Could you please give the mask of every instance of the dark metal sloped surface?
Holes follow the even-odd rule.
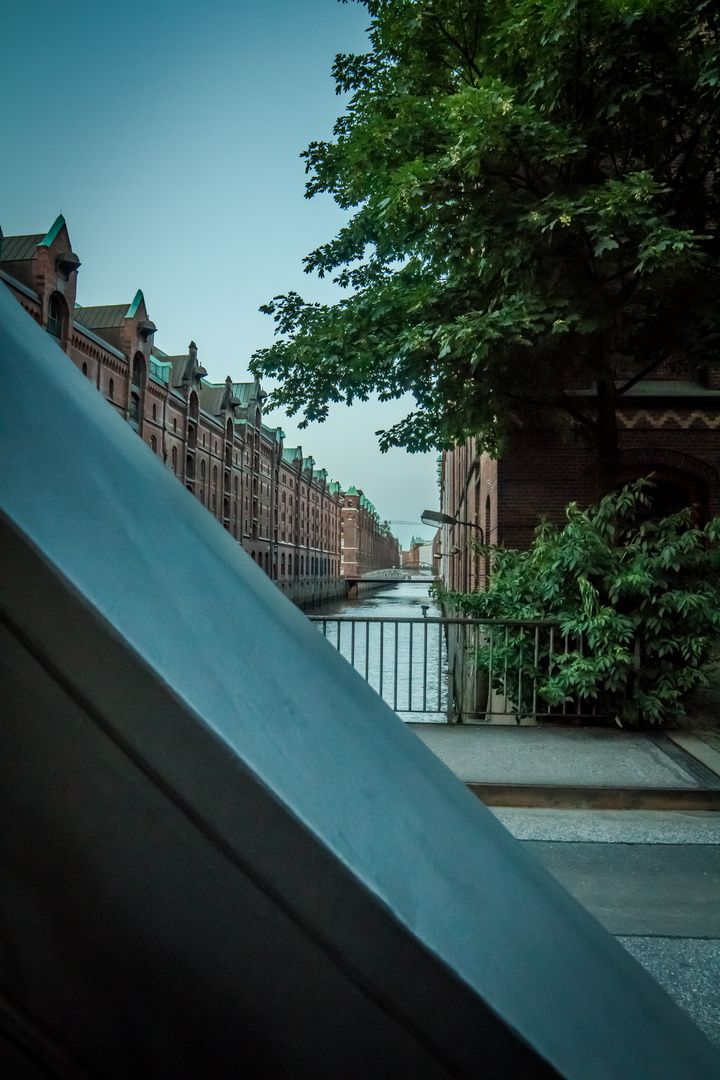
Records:
[[[637,965],[386,707],[104,402],[4,289],[0,297],[0,474],[2,658],[0,748],[0,941],[0,988],[27,1024],[28,1038],[48,1075],[60,1075],[52,1054],[90,1076],[218,1077],[566,1077],[571,1080],[706,1078],[717,1075],[718,1057],[707,1041]]]

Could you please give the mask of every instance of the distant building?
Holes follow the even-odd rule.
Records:
[[[392,568],[399,565],[399,548],[397,539],[392,535],[387,524],[381,521],[374,506],[361,491],[352,486],[344,494],[341,515],[342,571],[345,577],[361,576],[376,569]]]
[[[61,215],[46,233],[1,238],[0,278],[28,313],[57,340],[62,349],[111,406],[188,489],[234,537],[291,598],[302,604],[345,594],[342,578],[341,515],[345,500],[341,487],[298,448],[285,448],[283,431],[263,424],[262,411],[265,394],[257,380],[237,384],[229,377],[222,383],[210,382],[192,341],[186,354],[169,356],[155,345],[156,326],[149,318],[144,296],[140,290],[129,303],[83,307],[76,302],[77,273],[81,263],[72,249],[65,220]],[[362,563],[368,570],[392,565],[392,546],[365,496],[358,533],[361,555],[349,547],[353,568]],[[349,489],[349,506],[355,507],[355,488]]]

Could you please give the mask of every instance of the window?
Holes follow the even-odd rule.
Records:
[[[153,403],[152,410],[152,415],[153,421],[157,421],[157,407],[155,403]]]
[[[218,473],[217,466],[213,466],[213,486],[216,490],[218,482]],[[216,446],[217,449],[217,443]]]
[[[88,373],[87,363],[86,365],[85,361],[82,365],[82,371],[83,375],[87,377]]]
[[[50,298],[46,328],[48,332],[59,339],[64,336],[65,318],[65,309],[64,302],[58,294],[53,294]]]
[[[142,355],[138,353],[135,356],[133,361],[132,384],[140,388],[144,387],[145,377],[145,362]]]
[[[285,560],[286,558],[283,552],[280,559],[280,576],[285,578]]]
[[[177,459],[178,461],[177,447],[174,446],[172,449],[171,456],[172,466],[174,473],[177,473]]]
[[[206,471],[206,465],[204,460],[201,460],[200,465],[200,478],[201,482],[205,483]]]
[[[177,433],[177,418],[173,418],[173,429],[174,433]]]
[[[157,451],[157,441],[155,436],[153,435],[150,440],[150,445],[153,452],[154,453],[158,452]]]
[[[138,393],[132,393],[130,401],[129,416],[130,422],[139,423],[140,417],[140,399]]]
[[[109,380],[108,395],[111,400],[115,399],[114,398],[114,380],[112,378]]]

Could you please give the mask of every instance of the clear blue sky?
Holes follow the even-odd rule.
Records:
[[[46,231],[60,211],[65,215],[74,249],[82,260],[77,299],[84,305],[127,302],[141,287],[158,330],[155,343],[167,353],[183,352],[193,338],[212,380],[247,378],[249,355],[272,341],[272,322],[257,309],[275,294],[294,288],[309,299],[332,301],[336,288],[302,273],[302,256],[337,232],[345,217],[328,196],[304,200],[304,165],[299,156],[311,140],[329,137],[344,100],[336,97],[330,71],[336,52],[364,52],[369,18],[365,7],[328,0],[208,0],[202,5],[184,0],[128,0],[117,7],[106,0],[3,0],[0,11],[3,62],[0,68],[1,117],[0,225],[6,235]],[[288,446],[299,443],[342,484],[362,487],[383,517],[416,521],[424,507],[438,506],[435,455],[379,454],[374,431],[405,414],[410,404],[335,406],[327,423],[298,432],[294,421],[273,413],[268,420],[285,428]],[[393,529],[406,546],[412,532],[430,536],[420,525]]]

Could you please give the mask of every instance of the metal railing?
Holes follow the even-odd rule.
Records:
[[[582,717],[595,715],[594,703],[573,698],[551,708],[540,691],[570,652],[584,654],[582,636],[562,634],[556,623],[542,620],[480,620],[446,617],[407,618],[336,616],[310,616],[324,635],[394,710],[406,719],[440,719],[450,722],[511,723],[532,722],[543,716]]]

